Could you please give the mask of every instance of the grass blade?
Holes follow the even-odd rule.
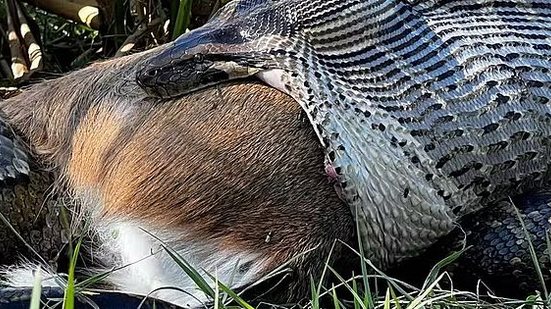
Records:
[[[310,275],[310,279],[311,297],[311,308],[314,309],[318,309],[320,308],[319,301],[319,294],[316,288],[313,277],[311,276]]]
[[[215,281],[215,286],[214,293],[215,291],[214,298],[214,304],[213,308],[216,309],[222,308],[220,306],[220,289],[218,285],[218,278],[216,275],[214,279]]]
[[[362,241],[362,236],[360,230],[359,224],[359,220],[356,220],[356,230],[358,238],[359,251],[361,262],[361,267],[364,289],[364,302],[367,303],[368,308],[371,309],[374,307],[374,304],[368,278],[367,266],[364,260],[366,255],[365,254]],[[355,215],[358,219],[358,208],[355,209],[356,213]]]
[[[390,293],[389,289],[391,288],[387,288],[386,292],[385,293],[385,297],[383,307],[385,309],[390,309]]]
[[[13,226],[5,216],[0,212],[0,221],[2,221],[14,234],[18,239],[22,241],[22,242],[28,250],[36,256],[44,265],[48,264],[36,250],[26,241],[25,240]]]
[[[169,255],[187,275],[191,278],[201,291],[213,299],[216,297],[216,293],[212,288],[196,269],[190,264],[176,251],[170,247],[163,241],[154,235],[147,231],[142,229],[145,232],[160,242],[162,247]],[[211,275],[207,273],[209,277],[217,282],[217,286],[225,293],[236,302],[245,309],[254,309],[254,307],[249,304],[245,301],[229,288],[225,285],[217,280]]]
[[[443,268],[449,265],[458,259],[464,252],[470,248],[471,247],[465,247],[459,251],[455,251],[443,259],[433,266],[429,274],[425,280],[421,290],[423,290],[435,281]]]
[[[245,309],[254,309],[254,307],[249,304],[238,295],[226,285],[219,281],[217,281],[217,286],[233,300],[240,306]],[[208,275],[212,278],[214,277],[213,276],[209,274]]]
[[[180,36],[181,34],[185,33],[187,28],[189,27],[191,15],[192,0],[180,0],[177,16],[175,21],[173,30],[172,35],[173,40]]]
[[[358,297],[358,298],[355,297],[354,302],[354,309],[359,309],[361,304],[363,304],[363,301],[361,301],[359,296]],[[354,294],[355,295],[360,295],[358,293],[358,289],[356,281],[357,280],[353,280],[352,283],[352,290]],[[364,278],[362,275],[362,279]]]
[[[362,298],[358,295],[355,280],[352,280],[352,288],[349,284],[345,283],[348,282],[335,270],[331,267],[327,268],[335,275],[338,280],[346,284],[343,284],[349,291],[352,295],[354,298],[354,308],[357,309],[367,309],[363,303]]]
[[[162,240],[158,237],[146,230],[142,229],[144,232],[160,242],[161,246],[167,253],[177,264],[194,282],[200,290],[212,299],[215,297],[215,293],[211,286],[210,286],[199,272],[180,255],[177,251],[173,249],[169,246]]]
[[[340,309],[340,300],[338,299],[336,290],[334,285],[333,284],[332,291],[332,296],[334,307],[336,309]]]
[[[338,240],[334,240],[332,245],[327,258],[317,287],[317,292],[316,290],[318,297],[319,297],[326,274],[327,270],[327,266],[330,265],[330,264],[333,254],[337,241]]]
[[[191,278],[201,291],[202,291],[207,295],[213,299],[215,296],[215,292],[202,276],[184,259],[177,252],[171,248],[162,243],[163,248],[169,255],[187,275]]]
[[[442,278],[443,278],[444,274],[442,274],[432,283],[417,297],[405,308],[410,309],[415,309],[422,308],[421,304],[425,299],[432,291]]]
[[[389,285],[389,289],[391,296],[395,303],[395,308],[397,309],[401,309],[401,304],[393,288],[392,289],[392,285]]]
[[[41,268],[39,265],[35,273],[34,283],[33,286],[31,300],[29,309],[39,309],[40,307],[41,295],[42,285],[41,287],[42,279],[42,273]]]
[[[203,308],[208,309],[207,305],[191,293],[183,289],[176,287],[164,286],[166,287],[161,287],[151,290],[148,294],[144,296],[140,304],[137,309],[141,309],[142,307],[150,296],[159,291],[168,290],[177,291],[188,296],[196,301],[201,304]]]
[[[530,255],[543,290],[545,301],[549,301],[549,296],[546,285],[545,281],[540,265],[536,252],[531,239],[531,234],[529,233],[521,214],[517,207],[515,205],[512,199],[509,199],[516,214],[520,222],[528,244]]]
[[[79,252],[82,241],[82,237],[81,237],[75,247],[72,254],[70,262],[67,286],[65,290],[64,300],[63,305],[63,309],[74,309],[75,287],[75,270]]]

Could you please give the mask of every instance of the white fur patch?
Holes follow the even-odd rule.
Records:
[[[152,296],[183,307],[202,307],[211,300],[201,291],[197,289],[196,285],[161,246],[161,242],[157,240],[139,227],[139,222],[126,221],[100,225],[95,232],[102,241],[94,250],[94,256],[105,265],[108,269],[95,269],[91,274],[101,273],[116,269],[105,280],[121,291],[136,294]],[[198,241],[187,242],[175,240],[179,235],[175,233],[159,233],[159,238],[167,240],[168,246],[176,250],[180,256],[197,270],[214,290],[215,283],[206,273],[213,275],[217,280],[234,289],[253,283],[266,273],[265,267],[266,259],[261,257],[257,254],[245,252],[232,252],[221,250],[214,245]],[[38,268],[37,264],[29,262],[18,266],[0,268],[0,274],[4,279],[0,284],[12,287],[33,287],[35,273]],[[41,267],[42,286],[62,287],[65,280],[51,271],[46,270]],[[184,292],[166,288],[178,288]]]
[[[107,280],[114,285],[125,291],[140,294],[147,294],[159,288],[175,287],[187,292],[166,289],[157,291],[151,295],[178,305],[186,307],[196,307],[201,306],[209,300],[203,292],[197,289],[195,284],[161,246],[160,242],[140,228],[138,222],[127,222],[108,223],[101,231],[102,243],[99,254],[111,260],[103,262],[109,266],[118,267],[127,266],[112,273]],[[150,232],[165,241],[198,271],[202,274],[204,279],[214,288],[214,282],[206,273],[216,276],[219,281],[231,287],[236,288],[253,282],[264,274],[264,259],[260,258],[258,254],[247,252],[229,252],[221,250],[214,245],[207,242],[195,241],[182,241],[182,234],[162,232]]]
[[[92,233],[97,241],[90,249],[95,262],[105,265],[106,269],[79,269],[80,272],[87,272],[91,275],[107,272],[116,269],[105,280],[121,291],[144,295],[150,294],[155,297],[183,307],[203,307],[203,304],[211,301],[203,292],[197,289],[196,285],[161,246],[161,242],[154,237],[161,239],[202,275],[205,280],[214,288],[215,282],[207,274],[215,276],[218,281],[233,289],[252,284],[266,274],[269,257],[252,252],[223,250],[214,240],[187,237],[185,230],[177,231],[166,231],[159,228],[162,222],[156,223],[155,227],[133,220],[118,218],[105,218],[100,215],[101,203],[92,192],[79,194],[79,200],[85,204],[85,213],[75,214],[76,219],[83,220],[85,216],[91,219]],[[34,282],[34,273],[38,268],[36,264],[23,262],[23,265],[0,269],[0,273],[4,278],[2,284],[13,287],[32,287]],[[57,275],[42,268],[42,286],[62,286],[65,281]],[[178,288],[184,292],[168,288]]]
[[[53,272],[48,270],[43,266],[40,267],[36,264],[29,262],[25,262],[20,265],[10,266],[0,268],[0,277],[2,277],[2,281],[0,284],[11,287],[24,288],[33,287],[34,284],[36,271],[40,269],[40,275],[42,279],[42,287],[60,287],[62,282],[66,281]]]

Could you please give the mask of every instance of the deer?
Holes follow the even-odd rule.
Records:
[[[295,302],[308,296],[312,279],[319,280],[327,264],[335,266],[357,263],[358,255],[348,248],[358,249],[356,227],[350,208],[343,203],[334,187],[335,171],[325,165],[323,151],[310,124],[305,121],[301,108],[291,97],[251,80],[208,88],[179,98],[163,99],[149,97],[134,81],[135,68],[153,52],[163,51],[164,46],[152,50],[96,63],[58,78],[33,85],[18,95],[0,102],[0,114],[24,140],[45,165],[57,175],[58,187],[79,204],[75,216],[87,220],[94,241],[89,247],[96,268],[80,270],[95,273],[115,269],[106,279],[108,286],[136,294],[147,294],[183,307],[198,307],[209,301],[169,253],[177,254],[208,279],[210,274],[233,289],[241,291],[252,285],[251,296],[254,300],[281,303]],[[480,268],[485,273],[491,265],[502,283],[517,280],[515,274],[532,272],[529,263],[512,263],[509,254],[485,253],[491,239],[509,240],[522,228],[511,223],[504,229],[496,228],[496,221],[517,220],[507,203],[467,218],[463,227],[475,242],[476,251],[467,257],[466,269]],[[519,199],[520,211],[537,233],[548,226],[550,194],[545,192]],[[12,286],[32,286],[31,266],[23,265],[9,270],[7,281]],[[545,248],[545,237],[538,237],[536,249],[540,254]],[[403,273],[420,267],[415,262],[397,271]],[[530,254],[525,247],[518,250],[529,262]],[[501,271],[504,265],[513,269],[508,274]],[[539,285],[535,275],[521,280],[535,280]],[[281,283],[280,288],[273,288],[274,283]],[[272,277],[264,285],[259,282]],[[456,241],[443,238],[444,243]],[[56,285],[52,280],[43,283]]]
[[[248,82],[207,89],[192,95],[167,101],[150,98],[133,82],[134,67],[147,56],[147,52],[93,64],[63,77],[34,85],[13,98],[0,102],[1,114],[26,141],[43,162],[58,175],[63,188],[80,204],[79,212],[86,213],[98,242],[94,247],[94,259],[107,269],[122,267],[106,279],[113,287],[140,294],[146,294],[165,287],[175,287],[188,291],[160,290],[151,295],[178,305],[194,307],[206,301],[205,297],[161,246],[170,247],[195,268],[214,275],[221,282],[237,289],[244,287],[283,267],[288,270],[288,286],[264,298],[276,302],[289,302],[308,295],[311,277],[318,278],[328,260],[339,259],[343,254],[335,242],[352,243],[354,238],[354,224],[350,210],[339,198],[324,170],[323,153],[309,124],[299,120],[301,108],[289,97],[258,83]],[[13,285],[23,284],[15,281],[26,276],[14,270],[11,276]]]

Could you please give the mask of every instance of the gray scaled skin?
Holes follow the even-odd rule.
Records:
[[[57,258],[63,247],[67,244],[66,231],[61,224],[60,213],[64,203],[53,194],[54,177],[51,173],[40,166],[24,146],[22,142],[7,124],[0,117],[0,213],[9,224],[0,220],[0,265],[7,265],[20,262],[22,257],[30,260],[43,261],[55,269],[57,265]],[[28,249],[30,245],[34,252]],[[40,257],[36,256],[36,252]]]
[[[151,96],[172,97],[225,81],[255,74],[269,84],[291,95],[305,110],[325,150],[328,168],[337,172],[339,191],[356,216],[366,255],[379,266],[385,266],[415,255],[452,230],[457,217],[477,210],[505,197],[548,185],[551,144],[551,5],[548,0],[464,1],[335,0],[242,0],[233,2],[205,26],[180,37],[167,49],[153,56],[142,64],[137,73],[137,81]]]

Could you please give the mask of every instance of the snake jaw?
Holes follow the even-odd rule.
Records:
[[[246,78],[254,75],[263,70],[269,62],[261,60],[264,59],[255,53],[238,53],[214,54],[194,53],[179,57],[177,61],[161,63],[149,63],[141,67],[136,73],[136,82],[148,95],[163,98],[171,98],[190,93],[210,86],[237,79]],[[154,59],[168,59],[161,54]]]
[[[183,95],[200,89],[231,80],[249,77],[254,75],[261,71],[273,69],[277,62],[268,50],[260,48],[255,36],[244,30],[245,28],[236,24],[230,24],[220,27],[207,24],[206,26],[194,30],[181,36],[166,49],[148,59],[140,65],[136,75],[136,83],[149,94],[156,97],[167,98]]]
[[[229,74],[223,70],[217,69],[212,62],[199,61],[195,59],[180,65],[176,65],[171,67],[154,68],[142,70],[137,73],[137,82],[149,95],[162,98],[171,98],[190,93],[221,81],[229,79]]]

